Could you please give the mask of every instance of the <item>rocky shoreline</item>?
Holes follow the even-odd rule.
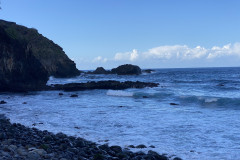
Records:
[[[156,152],[149,150],[147,154],[140,151],[135,153],[126,148],[124,149],[119,146],[108,146],[107,144],[101,145],[91,142],[81,138],[77,138],[72,136],[68,136],[62,133],[54,134],[50,132],[46,131],[41,131],[35,128],[29,128],[24,126],[20,124],[15,123],[11,124],[9,119],[7,119],[4,115],[0,115],[0,156],[2,160],[40,160],[44,159],[49,160],[170,160],[166,155],[160,155]],[[177,157],[172,160],[182,160]]]

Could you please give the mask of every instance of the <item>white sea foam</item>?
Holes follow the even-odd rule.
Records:
[[[206,98],[205,101],[205,103],[210,103],[219,101],[218,100],[218,98]]]
[[[129,92],[120,90],[108,90],[106,94],[106,95],[110,96],[114,96],[127,97],[132,97],[133,96],[133,92]]]

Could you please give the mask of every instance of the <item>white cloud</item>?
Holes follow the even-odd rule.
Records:
[[[171,46],[161,46],[150,49],[147,52],[143,53],[143,56],[147,58],[151,58],[168,59],[174,58],[181,59],[189,59],[200,58],[206,55],[207,51],[205,48],[198,46],[194,48],[190,48],[186,45],[175,45]]]
[[[181,45],[165,46],[161,46],[149,49],[147,52],[145,52],[142,54],[144,58],[164,59],[166,60],[170,59],[174,59],[187,60],[204,58],[209,59],[217,58],[225,56],[239,56],[240,58],[240,43],[235,43],[232,45],[233,44],[228,44],[221,47],[217,46],[215,46],[209,49],[203,48],[205,47],[198,46],[194,48],[191,48],[186,45]]]
[[[118,53],[116,53],[114,59],[117,60],[125,60],[134,61],[138,59],[139,55],[137,50],[135,49],[134,48],[132,52]]]
[[[166,67],[166,66],[170,67],[174,66],[175,67],[183,67],[206,66],[234,66],[232,65],[239,66],[238,62],[240,59],[240,43],[235,43],[233,44],[229,44],[221,46],[214,46],[209,48],[201,47],[203,46],[190,47],[186,45],[170,45],[160,46],[149,49],[145,52],[139,52],[136,48],[129,52],[122,52],[116,53],[113,57],[108,59],[104,57],[100,56],[95,57],[93,60],[88,60],[88,64],[92,62],[92,66],[106,66],[107,68],[111,68],[124,63],[134,63],[141,66],[145,66],[152,67],[152,66],[159,67]],[[161,60],[161,63],[158,62]]]
[[[92,62],[97,63],[95,62],[100,62],[105,63],[109,60],[106,58],[104,58],[100,56],[96,57],[95,57]]]
[[[231,45],[233,44],[229,44],[225,45],[222,47],[215,46],[213,47],[209,50],[209,55],[208,53],[207,59],[217,58],[219,57],[228,56],[235,55],[240,56],[240,43],[234,43],[236,44]]]

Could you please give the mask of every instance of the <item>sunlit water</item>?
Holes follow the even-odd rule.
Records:
[[[34,127],[44,130],[48,130],[55,133],[62,132],[71,135],[82,137],[100,144],[105,143],[112,145],[119,145],[123,147],[130,145],[136,145],[143,144],[147,146],[154,145],[156,151],[170,155],[176,155],[184,159],[210,160],[229,159],[240,159],[240,68],[208,68],[204,69],[160,69],[153,73],[136,76],[96,75],[84,75],[71,79],[59,79],[51,78],[48,84],[107,80],[118,80],[122,81],[129,80],[134,81],[157,82],[161,84],[156,88],[134,89],[129,89],[121,91],[107,90],[96,90],[73,92],[64,92],[62,97],[57,94],[61,91],[54,91],[34,92],[26,94],[13,94],[5,93],[0,95],[0,100],[4,100],[9,103],[0,105],[0,112],[5,114],[10,118],[12,122],[18,122],[30,127]],[[80,95],[76,98],[69,98],[72,93]],[[170,105],[170,103],[175,103],[180,105]],[[152,149],[151,147],[144,150]]]

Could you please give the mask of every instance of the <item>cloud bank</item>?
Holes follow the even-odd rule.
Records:
[[[159,46],[140,52],[136,49],[126,52],[119,52],[112,56],[112,58],[106,58],[99,56],[93,59],[92,62],[97,65],[108,66],[110,68],[114,65],[120,64],[127,63],[137,64],[142,66],[151,67],[153,64],[156,67],[197,67],[206,66],[204,67],[211,66],[239,66],[240,56],[240,43],[235,43],[233,44],[228,44],[221,46],[214,46],[209,48],[201,47],[203,46],[190,47],[186,45],[169,45]]]
[[[168,45],[164,46],[160,46],[152,48],[147,51],[142,53],[138,53],[138,52],[135,48],[132,52],[116,53],[114,57],[114,60],[119,60],[136,61],[142,59],[166,59],[164,60],[172,59],[185,60],[200,59],[202,58],[207,59],[211,59],[226,56],[239,56],[240,58],[240,43],[236,43],[234,44],[229,44],[222,46],[224,47],[215,46],[209,49],[203,48],[205,47],[198,46],[191,48],[186,45],[174,45],[170,46]]]

